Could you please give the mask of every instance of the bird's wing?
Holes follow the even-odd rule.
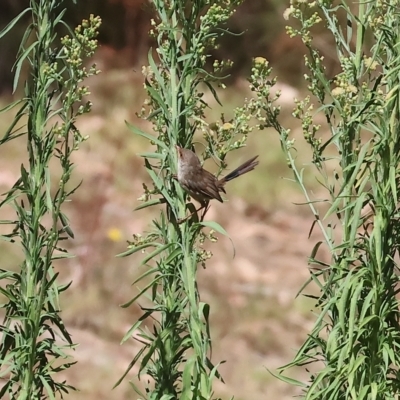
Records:
[[[203,174],[201,179],[192,180],[192,187],[191,189],[196,191],[200,196],[204,196],[207,201],[212,199],[216,199],[222,203],[223,201],[219,193],[220,188],[219,188],[217,180],[214,175],[209,172],[210,171],[203,170]]]

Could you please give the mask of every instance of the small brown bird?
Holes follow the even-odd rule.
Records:
[[[219,192],[227,193],[224,188],[225,183],[242,175],[252,170],[258,165],[257,156],[250,159],[238,167],[223,178],[219,180],[211,173],[203,168],[197,155],[191,150],[176,146],[178,157],[178,169],[177,178],[179,183],[190,196],[201,204],[201,207],[195,211],[197,212],[204,208],[203,219],[208,207],[209,201],[213,199],[223,202]]]

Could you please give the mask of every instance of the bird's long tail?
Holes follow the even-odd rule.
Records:
[[[220,181],[222,184],[238,177],[248,172],[253,170],[259,163],[260,162],[255,160],[258,158],[258,155],[250,159],[238,167],[223,178]]]

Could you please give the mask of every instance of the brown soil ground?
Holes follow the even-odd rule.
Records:
[[[296,297],[298,291],[309,276],[307,260],[313,246],[320,238],[317,232],[307,239],[312,219],[305,206],[294,206],[293,202],[302,199],[295,186],[282,180],[282,176],[291,177],[279,150],[279,141],[275,134],[258,133],[249,138],[249,147],[232,160],[233,167],[252,153],[259,152],[261,163],[257,170],[227,187],[229,201],[223,204],[214,202],[206,218],[218,222],[228,231],[235,248],[235,258],[230,240],[220,236],[218,242],[208,247],[214,254],[205,269],[199,268],[198,277],[202,300],[211,304],[211,330],[213,345],[213,363],[227,361],[219,367],[226,384],[216,381],[215,390],[223,399],[233,396],[238,400],[289,399],[301,391],[274,378],[269,371],[290,362],[312,327],[315,317],[312,313],[313,303],[302,296]],[[128,380],[138,383],[135,368],[117,389],[112,388],[138,350],[138,344],[131,340],[120,346],[121,338],[141,314],[137,304],[125,309],[119,307],[137,293],[137,288],[131,284],[141,271],[137,266],[138,257],[116,258],[116,254],[123,252],[131,235],[148,230],[151,219],[158,216],[158,210],[133,212],[143,181],[148,182],[138,152],[148,148],[146,143],[135,138],[124,125],[124,119],[132,122],[144,96],[131,91],[134,84],[140,86],[140,76],[129,83],[129,73],[110,74],[94,82],[91,99],[95,105],[93,113],[79,122],[82,133],[92,136],[75,155],[74,182],[84,181],[66,208],[76,237],[69,247],[75,258],[61,262],[56,266],[63,282],[73,281],[72,286],[62,297],[62,317],[78,346],[72,355],[78,363],[62,375],[80,390],[67,397],[76,400],[136,399]],[[0,148],[0,187],[2,194],[18,180],[20,163],[26,162],[25,147],[22,140]],[[21,250],[16,246],[1,244],[3,262],[15,270],[21,258]],[[306,371],[296,370],[289,374],[301,380],[307,380]],[[0,218],[9,218],[12,209],[3,209]],[[4,127],[10,121],[3,120]]]

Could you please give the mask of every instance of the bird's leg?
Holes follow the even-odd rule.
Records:
[[[200,220],[203,221],[203,219],[209,207],[209,202],[204,202],[206,203],[201,203],[201,206],[197,209],[184,218],[180,219],[177,221],[178,223],[179,224],[184,222],[194,215],[194,214],[199,212],[200,210],[204,209],[205,211],[205,213],[204,211]]]
[[[207,203],[206,201],[202,207],[204,211],[203,211],[200,221],[203,222],[204,218],[210,207],[210,203],[208,200]],[[199,211],[201,209],[200,207]]]

